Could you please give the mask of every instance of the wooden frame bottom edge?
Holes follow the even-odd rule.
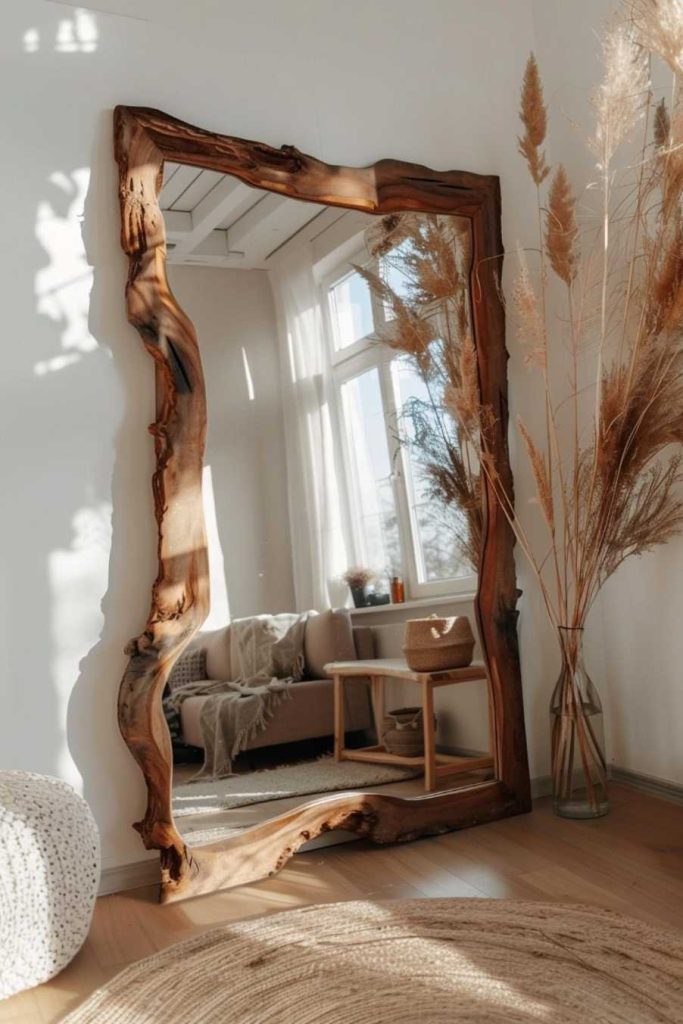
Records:
[[[531,800],[520,799],[499,781],[492,780],[463,790],[460,799],[452,793],[413,798],[413,815],[409,821],[405,816],[405,798],[382,797],[380,801],[369,799],[377,794],[360,794],[340,800],[334,808],[334,797],[317,801],[247,830],[244,835],[220,844],[187,849],[187,862],[179,879],[173,881],[163,869],[159,902],[169,903],[250,884],[278,873],[292,856],[311,840],[326,832],[340,830],[352,832],[378,845],[390,845],[476,826],[531,811]]]

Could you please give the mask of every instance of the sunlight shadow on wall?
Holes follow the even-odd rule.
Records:
[[[72,539],[69,548],[53,550],[48,557],[48,573],[50,593],[53,684],[60,708],[57,719],[66,721],[66,710],[83,654],[97,643],[103,624],[101,601],[107,589],[111,532],[112,506],[104,501],[78,509],[72,520]],[[58,763],[60,776],[80,788],[80,781],[65,742]]]
[[[89,185],[90,169],[85,167],[76,169],[68,175],[59,171],[50,174],[49,182],[58,189],[65,201],[65,208],[59,212],[49,200],[43,200],[38,204],[35,230],[36,238],[49,257],[49,264],[38,271],[35,277],[35,289],[38,311],[59,325],[61,345],[68,352],[34,364],[34,371],[38,376],[57,371],[80,360],[81,354],[95,351],[99,346],[88,330],[88,316],[93,277],[92,269],[87,262],[81,235],[81,224],[85,199]]]
[[[58,53],[79,53],[90,54],[97,50],[99,35],[96,18],[91,11],[76,7],[73,16],[60,19],[56,30],[55,39],[47,40],[45,48],[53,50]],[[25,53],[36,53],[40,51],[42,42],[39,28],[31,27],[23,33],[23,48]]]
[[[98,644],[103,625],[101,602],[108,589],[112,505],[98,485],[99,444],[82,429],[94,416],[104,425],[109,409],[91,404],[88,387],[96,389],[101,381],[102,359],[112,359],[111,353],[96,341],[89,329],[90,299],[94,272],[87,259],[82,232],[85,201],[90,182],[90,167],[79,167],[69,171],[55,171],[47,177],[45,198],[38,200],[35,216],[35,237],[46,259],[34,276],[35,311],[52,323],[50,346],[37,350],[41,358],[32,363],[33,374],[43,379],[39,387],[44,401],[57,403],[49,441],[54,507],[48,510],[53,534],[44,556],[48,587],[49,670],[59,721],[67,721],[67,710],[84,655]],[[82,780],[69,751],[66,735],[60,735],[53,771],[82,791]]]
[[[250,401],[255,401],[255,396],[254,385],[247,353],[245,348],[243,345],[241,349],[243,365],[248,397]]]
[[[204,512],[208,549],[210,593],[210,611],[201,629],[206,630],[218,629],[225,626],[230,620],[230,611],[223,552],[218,527],[211,466],[205,465],[203,469],[202,489]]]

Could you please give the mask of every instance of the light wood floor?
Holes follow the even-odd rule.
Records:
[[[260,883],[164,907],[157,904],[151,888],[99,898],[90,935],[77,959],[53,981],[0,1004],[0,1024],[56,1024],[65,1013],[124,966],[194,934],[228,922],[310,904],[362,898],[381,899],[432,897],[495,897],[582,902],[611,908],[669,928],[683,928],[683,807],[614,784],[612,815],[594,822],[569,822],[553,817],[548,800],[538,801],[532,814],[405,845],[382,849],[363,842],[324,849],[296,856],[279,875]]]

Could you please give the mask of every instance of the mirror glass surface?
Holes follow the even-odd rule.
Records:
[[[476,455],[455,427],[448,384],[470,336],[469,278],[471,254],[469,220],[441,215],[400,212],[380,217],[296,200],[249,187],[230,175],[167,162],[161,199],[166,224],[169,286],[196,328],[207,386],[208,428],[203,485],[209,549],[211,608],[209,618],[173,670],[163,700],[174,748],[174,814],[178,828],[190,845],[214,842],[318,797],[360,790],[424,796],[424,770],[419,764],[340,762],[334,756],[334,687],[323,666],[333,660],[401,657],[404,623],[410,617],[467,614],[474,626],[471,596],[477,588],[472,551],[472,506],[478,504]],[[435,696],[437,750],[453,758],[485,755],[489,748],[487,685],[474,681],[441,688]],[[344,746],[351,750],[381,745],[387,712],[420,705],[420,689],[399,680],[387,683],[380,712],[369,679],[354,679],[343,686]],[[459,788],[492,777],[490,767],[444,779],[436,788]],[[396,719],[399,743],[417,732],[410,712]]]

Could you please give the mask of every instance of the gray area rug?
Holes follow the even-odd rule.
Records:
[[[338,762],[329,755],[317,760],[233,776],[215,781],[201,780],[173,787],[173,813],[175,818],[240,808],[264,802],[306,795],[360,789],[404,781],[422,775],[421,770],[388,765],[378,765],[347,761]]]
[[[613,912],[590,907],[537,902],[472,899],[433,899],[380,902],[361,901],[309,907],[222,927],[173,946],[126,969],[69,1016],[62,1024],[276,1024],[487,1024],[679,1024],[683,1019],[683,942],[679,934],[663,931]]]

